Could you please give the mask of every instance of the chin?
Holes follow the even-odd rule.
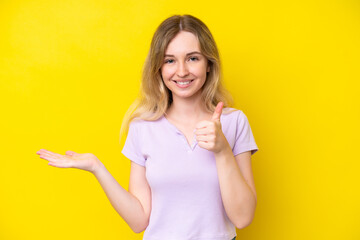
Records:
[[[175,94],[176,97],[181,98],[189,98],[198,97],[196,96],[200,97],[201,95],[201,91],[196,91],[198,92],[193,93],[195,92],[183,94],[179,93],[181,94]],[[174,97],[174,94],[173,95]]]

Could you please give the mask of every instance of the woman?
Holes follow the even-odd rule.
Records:
[[[230,107],[231,97],[222,86],[220,80],[220,62],[219,55],[214,39],[205,24],[195,17],[188,15],[175,15],[162,22],[154,34],[149,53],[144,66],[140,98],[130,108],[122,124],[121,133],[128,129],[128,135],[122,153],[132,161],[128,191],[121,187],[96,157],[90,153],[81,154],[69,151],[62,155],[43,150],[38,151],[39,156],[49,161],[49,165],[57,167],[71,167],[86,170],[93,173],[103,188],[113,207],[128,224],[134,232],[141,232],[145,230],[144,239],[162,240],[167,239],[182,240],[199,239],[226,240],[235,239],[236,234],[235,227],[243,228],[250,224],[254,216],[256,205],[256,192],[251,167],[251,155],[258,151],[248,120],[243,112]]]

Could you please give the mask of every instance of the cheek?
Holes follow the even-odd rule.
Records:
[[[167,79],[173,75],[171,69],[169,68],[162,68],[161,70],[161,74],[163,78],[163,80]]]
[[[197,76],[206,76],[207,70],[206,66],[204,65],[205,66],[200,66],[193,70],[195,71],[192,72],[196,73]]]
[[[169,82],[171,78],[171,74],[170,76],[169,73],[167,69],[161,69],[160,72],[161,73],[162,81],[167,88],[169,89],[170,86],[171,88],[171,83]]]
[[[164,68],[162,67],[161,66],[160,71],[161,76],[165,75],[164,74]]]

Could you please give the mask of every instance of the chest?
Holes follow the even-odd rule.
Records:
[[[196,141],[196,136],[194,132],[195,131],[195,127],[196,126],[192,127],[177,126],[177,128],[182,134],[185,138],[187,142],[187,143],[189,146],[193,146],[195,139]]]
[[[199,122],[200,121],[195,121],[191,123],[186,123],[175,120],[170,118],[166,120],[171,124],[182,134],[186,141],[189,146],[193,146],[193,145],[196,140],[195,130],[197,125]],[[206,119],[210,119],[211,117],[212,116],[207,116]]]
[[[186,126],[169,121],[165,118],[161,118],[159,122],[141,130],[141,152],[146,160],[146,177],[151,187],[154,191],[172,186],[177,186],[187,188],[190,186],[197,186],[196,191],[208,184],[213,186],[217,186],[217,172],[216,163],[213,152],[207,150],[198,146],[194,131],[197,124]],[[224,129],[227,129],[226,124],[223,125]]]
[[[218,188],[218,181],[216,163],[213,153],[205,149],[198,147],[194,139],[190,139],[193,135],[193,131],[187,131],[189,143],[186,143],[185,136],[185,129],[183,129],[184,134],[174,134],[168,133],[174,137],[174,139],[158,139],[154,137],[152,139],[153,147],[148,148],[146,166],[146,178],[154,194],[157,192],[169,191],[169,187],[176,192],[183,194],[191,189],[192,193],[200,191],[206,187]],[[163,146],[162,151],[155,151],[156,147],[160,145]],[[194,145],[190,145],[193,141]],[[163,142],[162,145],[158,143]]]

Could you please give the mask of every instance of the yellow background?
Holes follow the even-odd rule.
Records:
[[[94,176],[87,172],[76,169],[58,169],[50,166],[35,153],[42,148],[63,154],[68,150],[94,153],[105,165],[122,186],[127,188],[130,162],[121,154],[124,138],[119,144],[119,130],[125,112],[137,95],[142,68],[152,35],[162,20],[174,14],[192,14],[205,22],[212,32],[220,50],[226,86],[234,96],[237,108],[243,110],[249,119],[259,150],[253,157],[253,168],[258,198],[255,220],[247,228],[237,231],[239,239],[360,239],[359,220],[360,213],[359,168],[359,134],[360,102],[359,98],[360,34],[360,1],[328,0],[284,1],[187,1],[72,1],[68,0],[50,1],[0,1],[0,91],[1,112],[0,215],[0,239],[141,239],[141,235],[133,233],[112,207]]]

